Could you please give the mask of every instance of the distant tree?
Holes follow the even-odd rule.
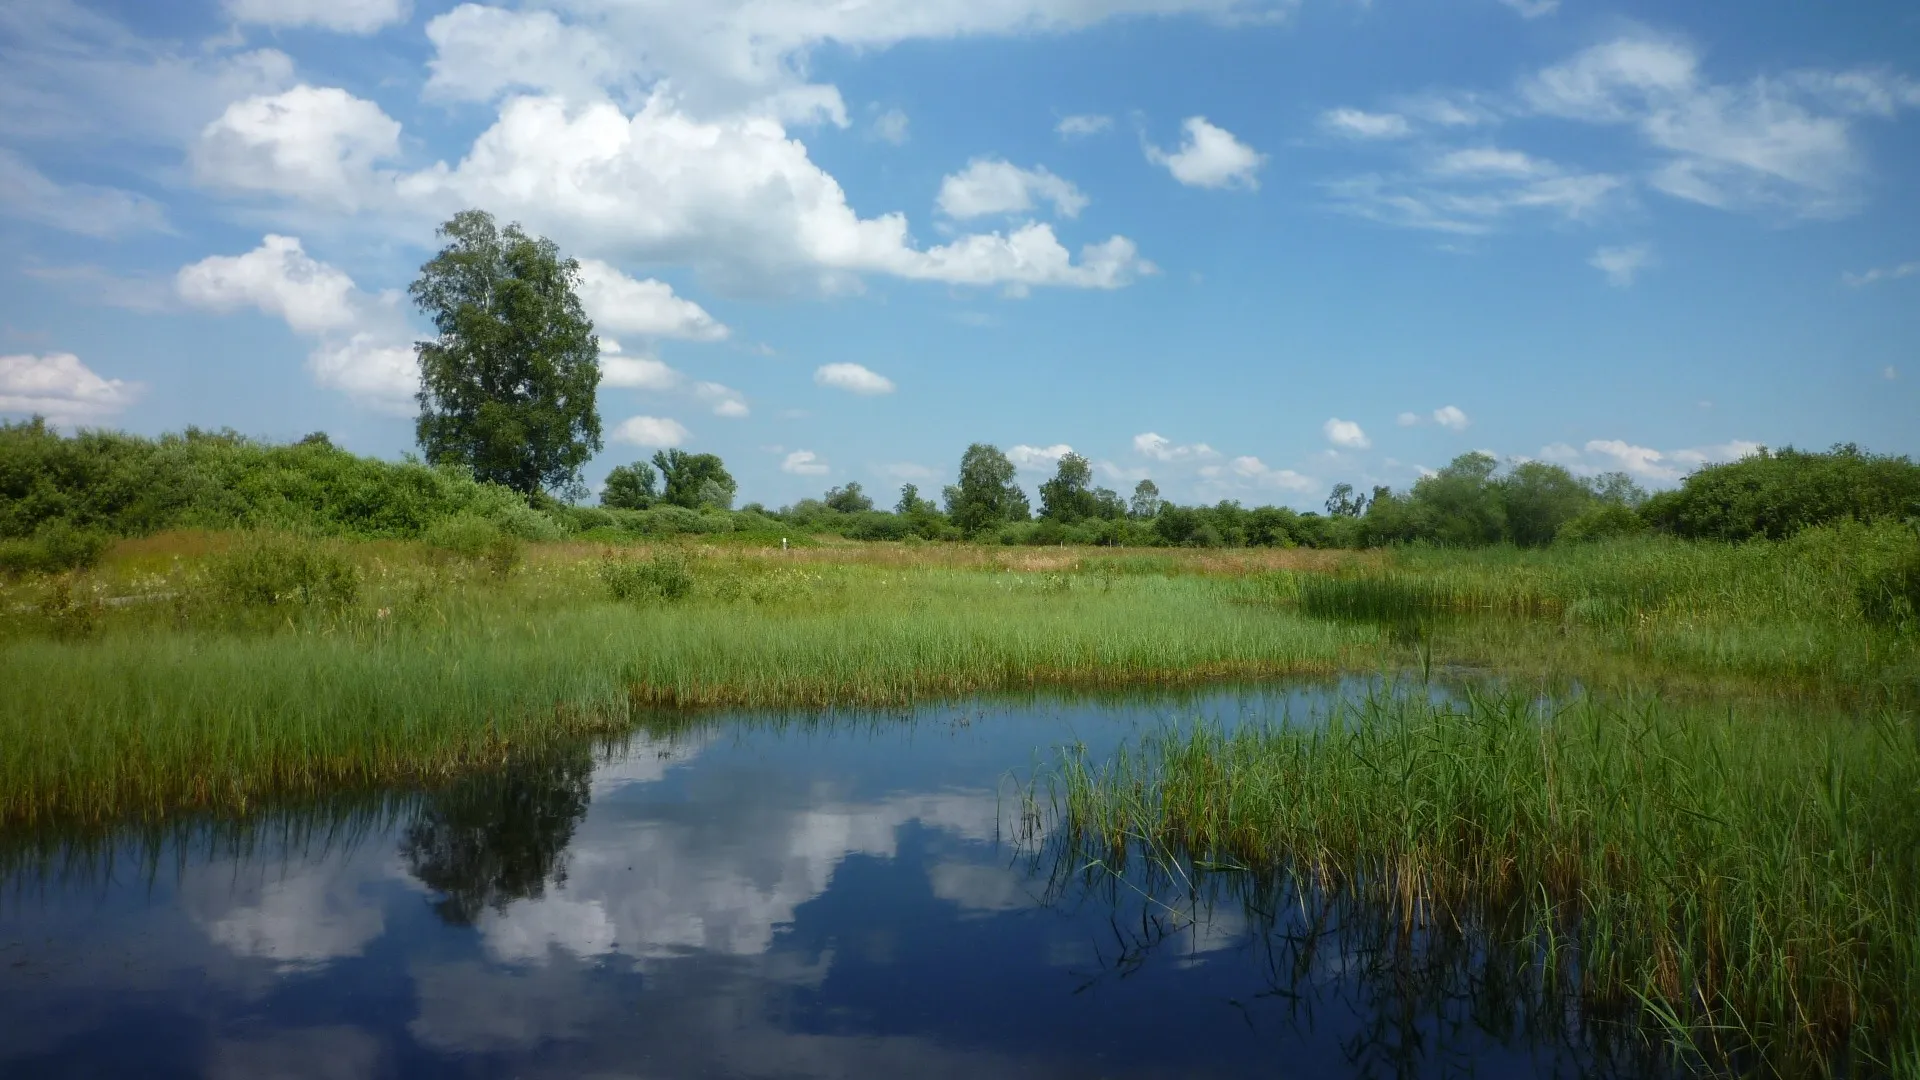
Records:
[[[856,481],[850,481],[843,487],[834,487],[827,491],[824,501],[829,508],[841,513],[862,513],[874,510],[873,500],[862,492],[861,485]]]
[[[617,466],[609,473],[600,500],[602,507],[618,509],[640,510],[649,507],[658,498],[656,490],[657,476],[653,467],[644,462],[636,462],[629,465]]]
[[[1125,501],[1113,490],[1103,487],[1099,487],[1092,490],[1092,516],[1105,521],[1117,521],[1127,516],[1128,507]]]
[[[1492,456],[1475,451],[1459,456],[1437,473],[1416,481],[1409,498],[1414,505],[1410,508],[1425,537],[1450,546],[1469,547],[1500,543],[1506,533],[1505,512],[1500,489],[1492,478],[1499,465]]]
[[[1325,504],[1328,515],[1338,517],[1358,517],[1363,515],[1367,508],[1369,498],[1365,495],[1357,495],[1352,485],[1348,483],[1341,483],[1334,486]]]
[[[1160,492],[1155,483],[1149,479],[1142,479],[1135,487],[1129,506],[1129,514],[1136,519],[1150,519],[1157,516],[1162,504]]]
[[[1683,537],[1737,541],[1760,537],[1783,538],[1810,526],[1846,519],[1866,521],[1920,516],[1920,465],[1905,457],[1868,454],[1853,444],[1842,444],[1826,452],[1801,452],[1790,447],[1771,452],[1761,449],[1737,462],[1705,466],[1684,479],[1679,489],[1654,495],[1640,510],[1654,527]]]
[[[695,510],[708,506],[724,509],[730,508],[737,489],[735,481],[716,454],[691,454],[678,449],[657,451],[652,463],[659,472],[663,482],[661,501]]]
[[[916,485],[909,483],[902,486],[900,496],[894,511],[903,516],[912,516],[929,512],[937,512],[938,508],[933,502],[922,497]]]
[[[1521,547],[1545,546],[1553,541],[1564,524],[1582,514],[1596,502],[1596,497],[1590,489],[1562,466],[1536,461],[1517,464],[1499,483],[1507,538]]]
[[[308,434],[298,441],[298,445],[311,446],[316,446],[327,449],[335,448],[329,436],[325,431],[317,431]]]
[[[477,477],[529,494],[547,490],[574,498],[584,492],[579,469],[603,446],[595,393],[600,380],[598,341],[575,291],[579,283],[578,261],[562,257],[553,242],[524,234],[516,223],[500,230],[487,212],[467,209],[442,225],[437,233],[449,243],[423,267],[408,292],[435,325],[437,338],[415,344],[421,378],[416,436],[429,463],[463,465]]]
[[[1601,502],[1637,509],[1647,501],[1648,494],[1629,474],[1619,471],[1600,473],[1586,479],[1585,485]]]
[[[1289,508],[1262,506],[1248,512],[1246,526],[1246,542],[1253,546],[1278,547],[1291,547],[1297,545],[1298,515]]]
[[[1068,452],[1059,459],[1054,477],[1040,485],[1041,517],[1065,524],[1073,524],[1096,516],[1099,507],[1093,491],[1091,466],[1086,458],[1076,453]]]
[[[1015,467],[1004,454],[992,445],[974,443],[963,454],[957,483],[946,488],[944,492],[948,514],[965,535],[974,536],[1007,522],[1029,520],[1030,509],[1026,494],[1015,481]]]
[[[1154,531],[1165,543],[1178,546],[1188,544],[1199,531],[1203,523],[1195,510],[1170,503],[1162,503],[1154,520]]]

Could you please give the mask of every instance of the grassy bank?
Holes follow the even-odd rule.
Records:
[[[503,579],[465,562],[436,565],[416,550],[391,546],[358,548],[363,579],[353,603],[330,610],[292,605],[246,609],[199,597],[211,588],[194,565],[122,580],[146,588],[149,602],[22,614],[0,651],[12,688],[0,714],[0,822],[154,814],[189,806],[237,812],[267,796],[438,777],[554,738],[627,728],[636,706],[887,704],[1027,685],[1181,681],[1326,672],[1361,661],[1366,630],[1227,601],[1235,581],[1206,575],[1029,573],[927,566],[828,565],[717,553],[688,560],[692,594],[676,601],[611,599],[598,553],[551,551]],[[85,635],[60,633],[62,621],[89,620]]]
[[[1822,1073],[1841,1061],[1856,1076],[1920,1066],[1920,729],[1911,711],[1888,710],[1857,718],[1675,706],[1672,702],[1584,703],[1546,715],[1527,698],[1480,700],[1458,710],[1402,697],[1342,712],[1323,729],[1249,728],[1229,734],[1206,728],[1148,743],[1108,764],[1068,759],[1056,775],[1056,807],[1079,858],[1113,864],[1144,853],[1189,864],[1232,864],[1280,872],[1397,912],[1408,930],[1462,928],[1494,938],[1498,954],[1523,957],[1536,978],[1572,983],[1591,1016],[1627,1016],[1681,1039],[1711,1065]]]
[[[1493,672],[1756,698],[1786,695],[1857,702],[1913,700],[1916,636],[1867,618],[1856,596],[1873,560],[1814,564],[1780,545],[1726,546],[1635,540],[1548,553],[1362,554],[1275,550],[1160,552],[857,544],[791,550],[744,546],[625,548],[575,544],[500,545],[498,533],[423,542],[353,542],[185,532],[120,543],[94,573],[34,578],[0,587],[0,661],[10,689],[0,707],[0,824],[52,819],[101,820],[191,807],[241,813],[267,798],[442,777],[563,738],[626,731],[641,707],[884,705],[1036,685],[1121,685],[1462,664]],[[1504,615],[1448,625],[1437,617],[1478,612]]]

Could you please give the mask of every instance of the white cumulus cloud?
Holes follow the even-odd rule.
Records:
[[[205,127],[191,155],[197,181],[216,188],[272,194],[335,204],[348,210],[362,204],[374,184],[374,165],[398,155],[401,126],[375,104],[333,87],[315,87],[303,84],[279,94],[252,97],[230,104],[220,117]]]
[[[609,101],[577,106],[557,97],[514,97],[458,165],[440,164],[397,180],[395,194],[411,204],[440,209],[480,204],[592,256],[686,263],[728,279],[776,282],[808,277],[837,288],[864,272],[961,285],[1011,285],[1114,289],[1155,271],[1125,236],[1083,246],[1077,261],[1046,223],[1031,223],[1007,233],[970,234],[938,247],[916,248],[901,213],[863,219],[849,206],[843,189],[774,118],[749,112],[703,121],[681,111],[673,99],[657,94],[631,116]]]
[[[676,420],[642,415],[628,418],[615,427],[610,436],[614,441],[655,448],[670,448],[679,446],[691,437],[691,432]]]
[[[435,50],[425,94],[442,100],[487,101],[513,91],[549,92],[580,100],[601,97],[606,89],[627,79],[627,66],[616,57],[612,46],[593,30],[563,22],[549,10],[518,11],[467,2],[430,20],[425,31]]]
[[[70,352],[39,355],[0,355],[0,414],[41,415],[58,424],[73,424],[103,419],[119,413],[134,401],[142,387],[119,379],[101,378]]]
[[[1267,157],[1241,142],[1229,132],[1211,123],[1204,116],[1193,116],[1184,121],[1185,140],[1179,149],[1170,153],[1151,145],[1146,147],[1147,158],[1153,163],[1164,166],[1180,183],[1189,186],[1217,189],[1239,187],[1251,190],[1258,188],[1257,174]]]
[[[1137,454],[1162,462],[1170,463],[1217,458],[1219,453],[1205,443],[1179,445],[1153,431],[1136,435],[1131,442]]]
[[[1456,432],[1462,432],[1470,426],[1471,420],[1464,411],[1453,405],[1447,405],[1433,411],[1432,417],[1435,423]]]
[[[1313,490],[1318,487],[1318,481],[1290,469],[1273,469],[1256,457],[1242,456],[1232,459],[1229,465],[1234,475],[1261,487],[1299,493]]]
[[[684,394],[705,405],[716,415],[727,418],[741,418],[750,415],[750,410],[744,398],[737,390],[715,382],[694,380],[659,359],[649,356],[629,356],[624,353],[618,341],[601,338],[601,387],[608,389],[630,389],[651,392],[667,392]]]
[[[1055,175],[1044,168],[1024,169],[1000,159],[976,158],[962,172],[945,176],[938,197],[938,208],[949,217],[959,220],[991,215],[1023,213],[1031,211],[1041,202],[1051,203],[1059,217],[1075,218],[1088,203],[1087,197],[1070,182]]]
[[[1580,449],[1560,442],[1542,448],[1539,457],[1564,465],[1576,473],[1589,474],[1606,471],[1624,471],[1642,480],[1655,483],[1675,483],[1688,472],[1706,464],[1739,460],[1761,450],[1761,443],[1745,440],[1734,440],[1720,444],[1664,451],[1615,439],[1588,440]]]
[[[1422,417],[1417,413],[1409,411],[1405,411],[1398,414],[1396,421],[1397,425],[1403,427],[1411,427],[1418,426],[1422,421]]]
[[[790,474],[804,476],[815,476],[826,475],[830,470],[829,465],[814,452],[809,450],[796,450],[787,454],[781,464],[781,470]]]
[[[635,280],[608,263],[593,259],[581,259],[578,296],[598,329],[657,338],[674,338],[698,341],[716,341],[728,338],[730,330],[696,303],[677,296],[669,284],[653,279]]]
[[[1328,440],[1335,446],[1348,449],[1368,449],[1372,444],[1359,424],[1355,422],[1333,418],[1323,424],[1323,430]]]
[[[819,1],[770,3],[765,0],[648,0],[644,2],[609,2],[605,0],[555,0],[543,5],[573,14],[622,48],[622,57],[633,70],[670,81],[694,110],[708,115],[766,102],[820,97],[834,89],[806,82],[811,54],[832,44],[857,54],[883,50],[904,42],[1072,32],[1115,19],[1191,15],[1235,22],[1276,20],[1290,14],[1299,0],[1098,0],[867,0],[855,3]]]
[[[410,334],[395,304],[397,297],[372,297],[359,290],[347,274],[306,254],[299,238],[268,234],[257,249],[238,256],[212,256],[181,268],[175,276],[175,291],[190,306],[222,313],[249,307],[282,319],[296,333],[321,339],[308,358],[308,368],[321,385],[339,390],[366,407],[397,415],[411,411],[419,387],[418,370]]]
[[[249,306],[283,319],[296,333],[315,334],[348,328],[357,321],[355,284],[347,274],[306,254],[299,238],[268,234],[257,249],[238,256],[212,256],[179,269],[175,284],[180,297],[190,305],[221,312]]]
[[[1039,447],[1022,444],[1011,447],[1007,452],[1008,459],[1021,471],[1046,471],[1054,469],[1061,458],[1072,451],[1072,446],[1063,443],[1044,447]]]
[[[840,362],[823,365],[816,370],[813,380],[819,385],[845,390],[860,395],[871,396],[891,393],[897,388],[893,381],[857,363]]]

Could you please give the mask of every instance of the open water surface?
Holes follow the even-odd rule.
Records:
[[[1185,890],[1178,879],[1086,869],[1023,833],[1021,791],[1057,746],[1081,744],[1097,760],[1126,740],[1204,715],[1229,723],[1320,716],[1338,696],[1378,690],[1364,679],[1336,683],[1123,698],[987,699],[890,714],[801,718],[719,713],[609,748],[589,748],[440,790],[281,811],[240,832],[192,827],[85,842],[12,836],[0,886],[0,1076],[260,1078],[485,1077],[861,1077],[1569,1076],[1630,1071],[1564,1002],[1503,982],[1505,969],[1469,938],[1450,943],[1397,936],[1364,913],[1290,888]]]

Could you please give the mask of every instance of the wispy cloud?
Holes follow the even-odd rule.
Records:
[[[1632,245],[1600,248],[1588,259],[1588,264],[1604,273],[1609,285],[1618,288],[1626,288],[1633,284],[1639,272],[1652,264],[1654,259],[1652,245],[1641,243]]]
[[[1920,260],[1886,267],[1876,267],[1857,273],[1848,272],[1842,275],[1842,282],[1849,287],[1860,288],[1883,281],[1900,279],[1920,274]]]

